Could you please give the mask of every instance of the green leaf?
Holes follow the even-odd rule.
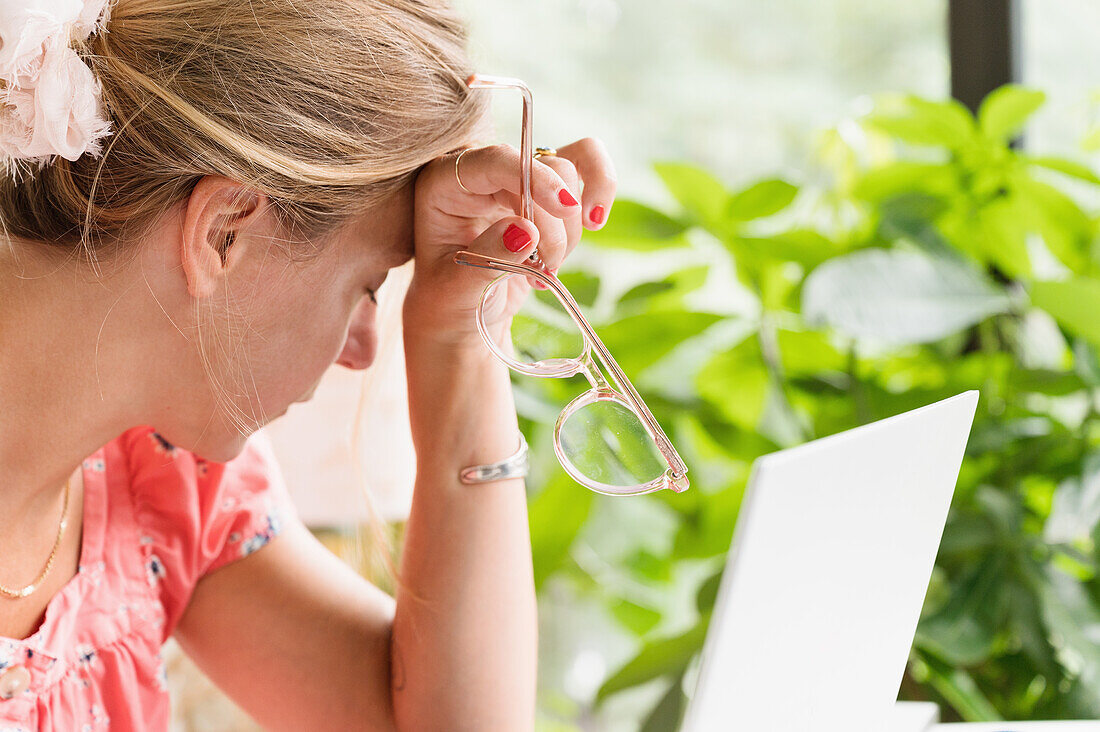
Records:
[[[724,569],[719,571],[707,578],[700,586],[696,595],[696,604],[698,611],[702,614],[707,614],[714,608]]]
[[[583,236],[584,242],[603,247],[627,249],[637,251],[648,251],[670,247],[684,246],[689,243],[683,236],[688,226],[659,211],[643,204],[627,199],[618,199],[604,227],[595,231],[585,231]]]
[[[599,292],[600,284],[600,278],[592,273],[580,271],[559,272],[558,277],[580,305],[587,307],[593,307]],[[547,290],[534,290],[535,294],[551,295],[554,299],[553,305],[560,307],[555,297]]]
[[[879,230],[884,238],[891,240],[906,238],[918,243],[928,251],[942,250],[947,245],[943,236],[936,226],[937,219],[948,207],[947,200],[943,197],[931,195],[923,192],[912,192],[895,195],[881,202]]]
[[[547,577],[561,565],[581,528],[588,517],[593,501],[593,493],[579,486],[563,471],[558,471],[554,477],[529,505],[529,527],[532,549],[536,587],[540,587]]]
[[[925,146],[940,146],[955,150],[968,145],[973,141],[976,129],[973,118],[965,107],[955,100],[931,101],[911,95],[885,95],[880,97],[874,111],[864,119],[866,124],[906,143]]]
[[[736,261],[741,262],[747,260],[757,262],[767,261],[776,262],[796,262],[808,270],[842,252],[840,246],[816,231],[796,229],[765,237],[731,236],[725,242]]]
[[[664,280],[640,283],[624,293],[619,299],[619,304],[627,304],[634,300],[647,300],[655,296],[673,289],[674,285],[669,279]]]
[[[1001,196],[995,199],[977,212],[977,231],[975,231],[984,261],[995,264],[1005,273],[1017,279],[1029,277],[1031,273],[1031,263],[1026,244],[1026,226],[1024,212],[1017,203],[1019,197],[1014,196],[1010,198]]]
[[[946,525],[940,544],[940,557],[951,558],[959,554],[979,555],[987,552],[997,544],[998,537],[993,527],[986,518],[978,514],[953,514]]]
[[[1083,269],[1088,255],[1088,246],[1093,233],[1093,227],[1088,217],[1072,199],[1054,187],[1024,176],[1019,176],[1012,181],[1016,192],[1013,197],[1020,215],[1019,225],[1039,234],[1051,252],[1074,272]]]
[[[995,555],[970,571],[963,579],[952,586],[952,594],[948,604],[938,612],[921,620],[917,630],[915,642],[924,650],[932,652],[953,666],[971,666],[987,661],[991,656],[997,628],[1004,615],[1003,603],[998,609],[998,602],[1004,598],[1002,591],[1006,577],[1004,563],[999,556]]]
[[[875,339],[882,342],[901,345],[936,341],[1009,308],[1010,301],[1007,295],[978,272],[958,260],[912,252],[867,249],[827,262],[816,269],[807,279],[803,288],[802,309],[807,322],[816,325],[829,325],[853,337]]]
[[[684,708],[685,696],[682,690],[683,676],[681,675],[673,680],[665,694],[642,723],[639,732],[671,732],[679,727]]]
[[[1020,156],[1024,161],[1030,164],[1052,170],[1071,177],[1095,184],[1100,185],[1100,178],[1087,165],[1063,158],[1044,156]]]
[[[720,220],[729,196],[725,186],[716,178],[708,172],[698,167],[685,163],[657,162],[653,167],[673,196],[687,212],[695,216],[700,224],[705,225]]]
[[[738,192],[729,198],[725,213],[726,217],[735,221],[747,221],[771,216],[786,208],[794,199],[798,191],[798,187],[782,179],[770,179],[758,182]]]
[[[937,197],[947,196],[958,190],[958,174],[952,166],[944,163],[927,163],[901,160],[866,171],[856,182],[852,191],[853,197],[873,203],[879,203],[896,196],[922,194]]]
[[[1072,333],[1086,339],[1095,346],[1100,346],[1100,319],[1097,315],[1100,311],[1100,281],[1090,278],[1077,277],[1059,281],[1035,281],[1028,287],[1033,304],[1047,311],[1061,325]]]
[[[1082,683],[1094,698],[1100,698],[1100,644],[1096,643],[1100,635],[1100,611],[1077,580],[1048,566],[1043,575],[1044,581],[1039,582],[1039,593],[1044,621],[1047,627],[1060,664]]]
[[[714,356],[696,375],[695,384],[701,396],[711,402],[731,423],[755,432],[762,413],[767,392],[768,376],[764,366],[757,337],[753,335],[727,351]]]
[[[644,635],[655,627],[661,620],[660,612],[625,599],[619,599],[611,604],[610,609],[612,613],[622,626],[637,636]]]
[[[1051,509],[1043,528],[1043,538],[1048,543],[1070,543],[1076,541],[1087,541],[1100,520],[1100,455],[1094,452],[1086,460],[1081,475],[1074,475],[1062,481],[1054,494]]]
[[[946,699],[947,701],[964,720],[969,722],[998,721],[1002,719],[996,708],[982,692],[972,676],[962,669],[954,668],[930,658],[925,661],[920,661],[917,665],[920,670],[913,674],[918,677],[927,677],[927,683]]]
[[[700,265],[677,270],[659,281],[647,282],[636,285],[622,295],[616,304],[616,317],[623,317],[635,313],[638,309],[643,307],[651,311],[674,308],[682,310],[684,306],[683,299],[685,295],[703,285],[711,269],[709,265]]]
[[[599,329],[600,338],[613,355],[616,361],[630,379],[666,355],[687,338],[697,335],[712,325],[722,320],[722,316],[706,313],[678,310],[668,310],[632,315],[606,325]]]
[[[1042,618],[1039,598],[1023,583],[1017,579],[1006,586],[1010,614],[1009,623],[1019,641],[1023,651],[1033,662],[1037,671],[1051,678],[1061,676],[1054,651],[1049,642]]]
[[[990,138],[999,142],[1006,141],[1020,131],[1027,120],[1044,102],[1046,97],[1043,92],[1012,84],[1006,84],[988,94],[981,103],[978,114],[979,126],[983,133]]]
[[[664,552],[657,554],[647,548],[642,548],[629,556],[624,564],[633,573],[648,583],[668,583],[671,578],[671,567]]]
[[[719,492],[706,496],[700,500],[696,511],[686,515],[676,535],[673,553],[677,559],[708,558],[724,555],[729,550],[734,527],[744,494],[745,485],[743,480],[729,485]]]
[[[681,635],[659,639],[646,644],[637,655],[606,680],[596,694],[596,702],[600,703],[610,695],[666,675],[682,673],[694,655],[702,648],[709,617],[704,617],[693,627]]]

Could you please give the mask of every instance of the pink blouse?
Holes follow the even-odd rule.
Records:
[[[169,699],[161,647],[176,627],[199,578],[264,546],[296,514],[268,439],[261,431],[249,437],[241,454],[227,463],[209,462],[166,442],[151,426],[130,428],[83,461],[84,496],[82,545],[78,573],[49,601],[41,627],[26,640],[0,637],[0,732],[78,732],[98,730],[168,730]]]

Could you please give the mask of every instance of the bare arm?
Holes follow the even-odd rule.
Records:
[[[472,486],[458,482],[458,469],[467,465],[494,462],[512,454],[517,446],[518,427],[507,367],[495,358],[479,340],[456,346],[406,329],[405,343],[411,426],[418,459],[416,485],[405,540],[401,574],[404,587],[398,591],[392,650],[394,708],[399,729],[523,730],[533,728],[537,655],[537,617],[523,478],[515,478]]]
[[[418,453],[418,474],[403,556],[403,580],[412,592],[398,591],[397,604],[326,549],[295,517],[288,517],[282,532],[264,547],[201,578],[174,635],[199,668],[267,729],[414,730],[521,730],[533,727],[536,666],[536,613],[523,479],[513,479],[476,486],[459,484],[456,472],[464,465],[496,461],[516,450],[517,427],[507,370],[479,341],[467,349],[406,335],[411,420]]]
[[[610,206],[615,192],[614,170],[601,141],[587,137],[558,149],[558,155],[545,157],[530,171],[534,221],[518,218],[520,152],[506,145],[475,148],[462,153],[462,188],[458,187],[459,159],[454,154],[434,160],[417,175],[415,201],[415,272],[403,305],[404,339],[411,429],[417,456],[417,477],[402,561],[403,587],[398,588],[391,649],[394,715],[400,730],[522,730],[534,727],[537,662],[537,617],[524,481],[518,478],[464,486],[457,477],[461,467],[499,461],[516,451],[518,428],[508,368],[487,349],[473,320],[483,290],[499,272],[454,264],[453,255],[462,249],[522,263],[536,246],[546,270],[555,271],[579,242],[582,228],[600,228],[604,216],[581,213]],[[530,293],[524,277],[512,277],[499,281],[493,300],[485,302],[485,322],[497,342],[509,347],[510,320]]]

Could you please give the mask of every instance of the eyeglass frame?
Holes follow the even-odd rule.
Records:
[[[592,387],[569,402],[556,419],[554,432],[554,449],[561,465],[574,480],[594,492],[610,495],[639,495],[667,488],[678,493],[688,489],[687,468],[645,403],[582,313],[568,289],[554,276],[547,272],[536,247],[525,262],[518,263],[465,250],[455,254],[454,263],[505,272],[485,286],[478,304],[475,318],[478,329],[491,352],[511,368],[526,375],[547,378],[566,378],[582,372]],[[584,346],[580,357],[551,359],[537,363],[556,366],[541,370],[531,369],[532,365],[517,361],[501,349],[484,324],[483,310],[486,300],[499,282],[513,275],[527,275],[541,281],[552,291],[581,330]],[[565,455],[559,435],[565,422],[581,408],[601,401],[613,401],[627,408],[637,417],[669,466],[662,475],[648,482],[629,486],[615,486],[594,480],[580,473]],[[531,191],[532,160],[532,96],[529,88],[519,79],[471,73],[465,82],[469,88],[516,88],[523,94],[521,146],[521,216],[532,221],[533,205]],[[615,391],[592,361],[593,346],[596,357],[620,391]]]

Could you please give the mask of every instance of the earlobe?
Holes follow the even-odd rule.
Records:
[[[216,176],[205,176],[196,185],[185,204],[180,235],[181,259],[189,294],[196,298],[208,298],[216,292],[219,280],[228,263],[230,245],[237,237],[238,232],[249,224],[264,208],[265,197],[227,178]]]

